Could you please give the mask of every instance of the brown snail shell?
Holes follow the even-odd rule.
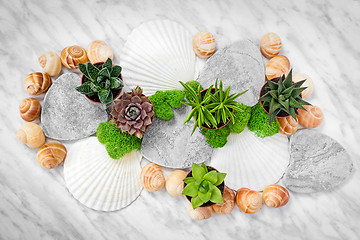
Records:
[[[269,60],[269,62],[267,63],[265,71],[267,79],[269,80],[280,77],[281,76],[285,74],[286,75],[289,73],[290,69],[290,63],[287,57],[286,57],[282,55],[278,55]]]
[[[272,58],[279,54],[282,46],[281,40],[279,36],[277,34],[273,33],[267,33],[261,38],[260,45],[260,49],[262,54],[267,58]]]
[[[307,105],[303,106],[307,111],[300,109],[298,109],[298,116],[297,116],[299,123],[303,126],[307,128],[314,128],[320,125],[324,118],[322,110],[319,107],[315,106],[314,106]]]
[[[213,210],[218,214],[227,214],[231,213],[235,205],[235,192],[227,187],[225,187],[223,195],[223,199],[224,203],[219,203],[212,205]]]
[[[51,76],[55,76],[59,74],[62,68],[62,65],[60,57],[55,53],[51,51],[48,51],[40,56],[38,59],[40,64],[44,71],[45,72]]]
[[[193,47],[195,54],[199,57],[203,59],[207,59],[208,58],[214,53],[216,45],[214,36],[209,32],[205,31],[201,31],[194,35],[192,42]]]
[[[279,132],[285,135],[290,135],[294,133],[298,130],[298,125],[299,125],[297,121],[291,116],[289,116],[285,117],[277,118],[278,122],[279,122],[280,126]]]
[[[283,187],[279,185],[274,184],[266,187],[263,192],[262,197],[264,201],[267,206],[273,208],[277,208],[283,206],[288,203],[289,197],[289,192]]]
[[[74,45],[75,46],[71,46],[64,48],[61,52],[60,57],[63,65],[68,68],[70,69],[74,69],[78,68],[78,64],[81,63],[85,64],[88,60],[87,54],[85,49],[80,46]]]
[[[50,142],[45,144],[38,150],[37,155],[37,160],[39,164],[43,167],[47,169],[51,169],[56,167],[65,159],[67,152],[67,151],[64,145],[60,143],[56,142]]]
[[[251,190],[247,188],[240,188],[236,193],[236,203],[240,210],[245,213],[250,214],[256,213],[261,207],[262,205],[262,198],[259,192]]]
[[[38,148],[44,144],[45,142],[45,137],[43,132],[40,126],[36,124],[31,122],[27,122],[22,125],[18,131],[16,136],[18,140],[27,145],[28,147],[33,148]]]
[[[30,74],[28,74],[23,83],[25,90],[31,95],[39,95],[46,92],[51,85],[52,83],[52,81],[50,77],[47,73],[35,72]]]
[[[306,74],[298,73],[299,74],[294,74],[292,77],[293,82],[298,82],[304,80],[305,80],[301,87],[307,87],[306,89],[302,91],[302,98],[304,99],[309,97],[313,91],[313,87],[314,88],[312,79],[307,75]]]
[[[92,63],[105,62],[109,57],[112,61],[113,59],[113,50],[104,42],[100,40],[96,40],[92,42],[91,42],[88,47],[87,50],[87,54],[88,58],[90,61]]]
[[[28,97],[30,98],[23,99],[19,105],[19,109],[20,115],[22,119],[29,122],[33,121],[37,118],[39,117],[41,110],[41,106],[39,102],[39,101],[34,98]]]
[[[187,174],[185,171],[181,170],[175,170],[170,174],[166,180],[166,182],[165,186],[168,193],[173,196],[181,196],[183,191],[184,185],[183,179],[185,178]]]
[[[188,215],[192,218],[192,219],[197,221],[207,219],[211,217],[213,213],[213,210],[211,206],[207,207],[199,207],[195,209],[194,210],[191,204],[189,204],[187,210]]]
[[[158,191],[163,188],[165,183],[165,179],[161,169],[161,167],[156,164],[152,163],[147,163],[143,168],[140,174],[140,180],[141,184],[147,191],[152,192]]]

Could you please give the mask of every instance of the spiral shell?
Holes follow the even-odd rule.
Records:
[[[304,80],[305,80],[301,87],[307,87],[306,89],[302,91],[302,98],[304,99],[310,96],[313,91],[313,82],[311,78],[307,75],[306,74],[298,73],[299,74],[294,74],[292,77],[293,82],[298,82]]]
[[[44,72],[45,72],[51,76],[55,76],[59,74],[62,68],[62,65],[60,57],[55,53],[51,51],[48,51],[40,56],[38,59],[41,67],[43,68]]]
[[[79,46],[75,45],[74,46],[70,46],[65,48],[61,51],[60,57],[63,65],[68,68],[70,69],[74,69],[78,68],[78,64],[81,63],[85,64],[88,60],[87,54],[85,49]]]
[[[45,137],[43,132],[40,126],[36,124],[31,122],[27,122],[22,125],[18,131],[16,136],[18,140],[27,145],[28,147],[33,148],[38,148],[44,144],[45,142]]]
[[[39,164],[43,167],[47,169],[51,169],[56,167],[65,159],[67,152],[67,151],[64,145],[60,143],[56,142],[50,142],[45,144],[38,150],[37,155],[37,160]]]
[[[211,217],[213,213],[213,210],[211,206],[207,207],[199,207],[195,209],[194,210],[192,206],[190,203],[187,209],[187,212],[188,214],[191,218],[192,219],[197,221],[207,219]]]
[[[287,57],[286,57],[282,55],[278,55],[269,60],[269,61],[266,66],[265,72],[266,76],[269,80],[280,77],[281,76],[285,74],[286,76],[289,72],[290,68],[290,63]]]
[[[304,107],[307,111],[299,109],[298,112],[298,116],[297,116],[299,123],[303,126],[307,128],[314,128],[320,125],[323,120],[323,113],[319,107],[315,106],[305,105]]]
[[[30,122],[35,120],[40,114],[41,110],[41,106],[38,100],[35,99],[30,97],[22,100],[19,105],[19,110],[21,118],[26,121]]]
[[[113,50],[104,42],[100,40],[96,40],[92,42],[91,42],[88,47],[87,50],[87,54],[88,58],[90,61],[92,63],[105,62],[109,57],[112,61],[113,59]]]
[[[266,33],[261,39],[260,44],[260,48],[261,52],[266,58],[270,58],[274,57],[279,54],[282,46],[281,40],[279,36],[277,34],[273,33]]]
[[[199,31],[193,38],[192,43],[195,54],[199,57],[203,59],[207,59],[208,58],[214,53],[216,44],[215,41],[214,37],[210,32],[204,31]]]
[[[52,81],[50,77],[47,73],[35,72],[30,74],[28,74],[23,83],[23,85],[26,91],[31,95],[39,95],[46,92],[51,85],[52,83]]]
[[[261,207],[262,205],[262,198],[259,192],[251,190],[247,188],[240,188],[236,193],[236,203],[240,210],[245,213],[250,214],[256,213]]]
[[[289,117],[285,117],[277,118],[277,119],[280,125],[280,127],[279,132],[285,135],[290,135],[294,133],[298,130],[298,122],[291,116],[287,116]]]
[[[184,185],[183,179],[185,178],[187,174],[185,171],[181,170],[176,170],[170,174],[166,180],[166,182],[165,186],[168,193],[173,196],[181,196],[183,191]]]
[[[289,192],[283,187],[279,185],[274,184],[266,187],[263,192],[262,197],[264,201],[267,206],[273,208],[277,208],[283,206],[288,203],[289,197]]]
[[[143,168],[140,175],[140,180],[141,184],[146,190],[150,192],[154,192],[159,190],[163,188],[165,183],[165,179],[161,169],[161,167],[156,164],[152,163],[147,163]]]
[[[224,203],[219,203],[212,205],[214,211],[218,214],[230,214],[233,209],[235,205],[235,196],[234,191],[226,187],[223,194],[223,197]]]

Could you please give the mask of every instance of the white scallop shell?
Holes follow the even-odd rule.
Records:
[[[183,26],[175,22],[167,20],[157,20],[142,24],[131,33],[122,51],[120,63],[123,69],[124,82],[131,88],[138,86],[142,87],[145,95],[149,96],[160,90],[183,89],[179,81],[186,82],[190,80],[194,80],[195,70],[195,54],[192,47],[192,36]]]
[[[92,209],[104,211],[112,211],[120,209],[128,205],[140,195],[142,189],[140,181],[141,163],[142,156],[139,151],[134,151],[126,155],[122,158],[118,160],[114,160],[109,157],[104,145],[99,142],[96,137],[89,137],[74,144],[70,150],[64,164],[64,176],[66,184],[70,192],[79,202]]]
[[[231,133],[228,139],[228,143],[222,148],[215,149],[212,156],[211,165],[212,166],[221,172],[227,173],[225,180],[226,185],[234,190],[244,187],[258,191],[262,191],[267,186],[271,184],[276,184],[283,175],[289,163],[290,156],[288,140],[287,136],[281,134],[277,134],[263,139],[258,137],[246,127],[240,134]]]

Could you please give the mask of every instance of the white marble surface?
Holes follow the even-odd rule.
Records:
[[[0,0],[0,82],[1,106],[0,146],[0,239],[240,239],[360,239],[360,233],[360,174],[356,171],[359,167],[360,111],[358,104],[360,70],[359,66],[360,52],[358,45],[360,41],[360,1],[338,1],[227,1],[144,1],[36,1]],[[220,47],[229,42],[249,38],[258,43],[263,34],[270,31],[278,33],[283,41],[282,53],[289,58],[295,73],[302,72],[311,76],[315,83],[315,94],[308,100],[321,107],[325,115],[325,120],[318,130],[338,140],[349,152],[355,164],[355,171],[349,181],[333,191],[313,194],[301,194],[291,193],[291,200],[285,207],[278,209],[263,208],[256,215],[245,215],[236,208],[230,215],[223,216],[217,215],[206,221],[194,222],[187,216],[186,209],[188,203],[183,197],[173,198],[164,189],[155,193],[142,192],[141,196],[131,205],[123,210],[110,213],[93,211],[79,204],[66,189],[63,176],[63,165],[50,171],[41,168],[36,161],[36,150],[30,149],[18,142],[14,135],[23,122],[18,113],[18,103],[28,96],[22,86],[22,81],[28,73],[41,70],[36,57],[51,49],[59,54],[63,47],[76,44],[86,47],[90,41],[97,39],[105,40],[114,50],[116,64],[121,57],[121,50],[130,31],[145,21],[166,18],[180,22],[190,29],[207,30],[214,33]]]

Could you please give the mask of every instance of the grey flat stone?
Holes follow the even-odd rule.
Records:
[[[68,73],[60,76],[52,85],[45,96],[42,108],[41,117],[42,126],[44,133],[47,137],[59,140],[75,140],[87,137],[95,133],[99,123],[107,121],[109,117],[106,111],[104,104],[97,104],[90,101],[86,97],[75,90],[75,88],[81,84],[81,79],[79,75],[72,73]]]
[[[251,106],[255,105],[258,100],[260,90],[265,81],[265,68],[259,48],[249,40],[242,40],[234,43],[216,51],[214,55],[208,59],[205,66],[201,71],[198,80],[204,88],[208,88],[212,84],[214,84],[216,77],[223,82],[225,88],[231,85],[231,93],[237,93],[248,89],[248,92],[237,98],[238,102]]]
[[[178,109],[173,109],[174,113],[174,116],[169,122],[155,117],[154,121],[150,127],[146,131],[143,138],[141,151],[144,157],[150,161],[162,166],[172,168],[186,168],[191,167],[192,163],[198,163],[198,164],[210,159],[213,151],[213,148],[206,143],[206,139],[197,129],[191,137],[191,134],[193,126],[193,121],[185,125],[183,123],[191,108],[185,105]]]
[[[353,168],[353,164],[346,150],[335,140],[325,135],[309,129],[304,129],[298,131],[290,137],[290,164],[284,176],[284,183],[289,190],[297,192],[306,193],[330,190],[342,183],[350,176]]]

